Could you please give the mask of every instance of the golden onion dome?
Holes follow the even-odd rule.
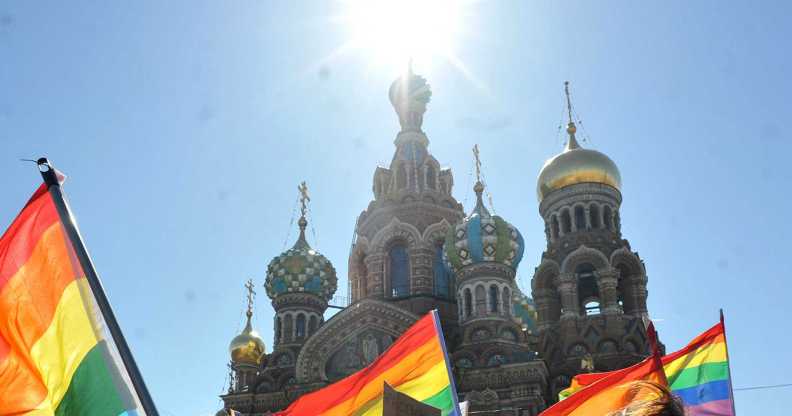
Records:
[[[537,183],[537,196],[540,203],[549,193],[567,186],[582,183],[600,183],[621,190],[621,178],[620,173],[616,165],[609,157],[602,153],[591,149],[585,149],[580,146],[575,138],[576,126],[570,121],[567,130],[570,137],[563,152],[547,161],[540,172]]]
[[[233,363],[259,365],[266,352],[265,343],[258,333],[252,327],[251,321],[252,313],[248,310],[247,317],[247,322],[245,327],[241,333],[233,338],[229,346],[229,350],[231,357]]]

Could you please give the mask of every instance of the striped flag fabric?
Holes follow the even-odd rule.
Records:
[[[0,415],[143,415],[140,405],[131,389],[128,375],[119,364],[118,352],[105,335],[104,321],[99,313],[84,273],[64,229],[53,199],[46,186],[42,184],[0,239]]]
[[[317,391],[302,396],[283,411],[275,414],[279,416],[316,416],[381,415],[383,411],[383,401],[384,383],[387,383],[397,391],[442,410],[442,415],[459,415],[457,397],[437,311],[433,310],[414,324],[381,355],[367,367],[337,382]]]
[[[724,325],[722,321],[697,337],[681,350],[663,357],[664,368],[671,389],[683,402],[688,416],[734,416],[733,400]]]
[[[722,321],[695,338],[685,348],[665,356],[661,359],[670,390],[680,398],[688,416],[735,416],[724,324]],[[559,393],[559,400],[564,400],[589,385],[609,375],[611,372],[582,374],[573,378],[570,387]]]

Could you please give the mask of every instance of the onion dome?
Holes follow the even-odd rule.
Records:
[[[484,185],[478,180],[474,188],[477,196],[477,203],[471,214],[458,224],[450,228],[444,243],[444,255],[451,270],[455,272],[469,265],[485,262],[492,262],[501,263],[516,269],[523,256],[524,246],[523,238],[518,230],[499,216],[491,215],[484,205],[482,198]]]
[[[522,292],[522,291],[515,287],[512,293],[512,317],[515,322],[522,327],[523,330],[530,334],[536,333],[537,327],[536,328],[537,313],[533,300]]]
[[[569,115],[569,122],[567,128],[569,139],[563,152],[547,161],[540,172],[537,182],[537,197],[540,202],[551,192],[568,186],[583,183],[597,183],[610,186],[621,191],[621,175],[616,165],[609,157],[602,153],[591,149],[585,149],[580,146],[575,137],[576,126],[572,119],[572,110],[567,81],[565,85]]]
[[[249,303],[247,313],[246,311],[247,319],[246,325],[241,333],[232,339],[229,346],[229,350],[231,357],[233,363],[240,364],[259,365],[266,352],[265,343],[258,333],[252,328],[252,295],[249,296]],[[252,283],[249,288],[251,295],[252,293]]]
[[[300,236],[293,247],[275,258],[268,264],[265,286],[268,296],[273,300],[284,294],[291,293],[312,293],[322,298],[326,302],[331,299],[337,288],[337,278],[335,269],[329,260],[317,251],[310,247],[305,238],[305,229],[308,223],[303,214],[298,223],[300,230]]]

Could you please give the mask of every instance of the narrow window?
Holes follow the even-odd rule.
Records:
[[[497,286],[493,284],[489,289],[489,302],[490,300],[489,311],[492,313],[497,313],[499,308],[498,309],[498,305],[499,291]]]
[[[551,219],[551,234],[553,239],[554,239],[558,238],[559,234],[559,226],[558,217],[554,214]]]
[[[304,314],[298,314],[296,320],[296,336],[297,338],[301,338],[305,337],[306,325],[306,319]]]
[[[467,287],[464,292],[464,316],[465,318],[469,318],[472,314],[472,305],[473,303],[471,290]]]
[[[570,214],[568,209],[564,209],[562,212],[561,217],[561,223],[562,229],[564,233],[570,233],[571,231],[571,219]]]
[[[435,244],[435,254],[433,268],[434,279],[435,295],[445,298],[448,298],[450,294],[450,273],[444,264],[443,255],[443,247],[442,243]]]
[[[503,293],[502,297],[503,301],[503,314],[507,316],[511,314],[511,296],[510,291],[508,287],[504,287],[502,293]]]
[[[279,343],[281,340],[281,336],[282,330],[281,326],[282,324],[280,316],[278,316],[277,318],[276,316],[275,327],[275,343]]]
[[[403,244],[397,244],[392,246],[389,252],[390,277],[391,293],[393,297],[409,296],[409,260],[406,248]]]
[[[579,205],[574,208],[576,230],[579,231],[586,230],[586,221],[584,208]]]
[[[600,228],[600,220],[601,216],[598,205],[594,204],[593,204],[589,206],[590,214],[590,219],[591,227],[595,229]]]
[[[483,285],[480,285],[475,288],[476,316],[485,316],[487,308],[486,293],[485,289]]]
[[[312,315],[309,320],[308,330],[308,334],[311,335],[315,333],[317,328],[318,322],[318,321],[317,317]]]
[[[610,206],[606,205],[605,204],[603,211],[603,223],[605,228],[609,230],[612,230],[612,212]]]
[[[436,175],[435,170],[431,165],[427,167],[426,174],[426,183],[428,188],[434,190],[436,189]]]

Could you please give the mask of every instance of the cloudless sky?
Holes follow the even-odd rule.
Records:
[[[42,2],[0,1],[0,229],[8,225],[41,180],[34,166],[17,160],[46,155],[69,176],[66,189],[106,289],[160,411],[165,415],[213,415],[221,406],[217,396],[226,386],[227,343],[243,327],[244,281],[253,277],[257,287],[255,323],[271,347],[273,310],[262,286],[268,261],[294,242],[297,226],[291,226],[299,181],[307,180],[312,196],[309,241],[333,262],[339,274],[339,294],[346,295],[347,260],[356,217],[370,202],[374,168],[391,160],[398,124],[386,91],[402,68],[377,65],[365,50],[324,59],[348,40],[348,29],[332,18],[345,10],[338,2],[236,1]],[[791,223],[789,118],[792,113],[792,61],[788,52],[790,4],[786,2],[652,1],[480,2],[470,5],[456,52],[476,81],[444,61],[415,62],[416,71],[427,77],[434,93],[424,122],[432,153],[455,174],[454,196],[471,209],[471,147],[478,142],[495,209],[523,232],[527,250],[517,275],[525,292],[546,243],[535,196],[535,180],[544,161],[562,149],[563,81],[569,79],[585,145],[605,152],[619,165],[623,179],[622,232],[647,265],[649,309],[670,352],[715,323],[721,306],[726,312],[734,387],[789,383],[792,366],[787,349],[792,343],[789,320]],[[740,415],[783,415],[792,389],[736,391],[736,406]]]

